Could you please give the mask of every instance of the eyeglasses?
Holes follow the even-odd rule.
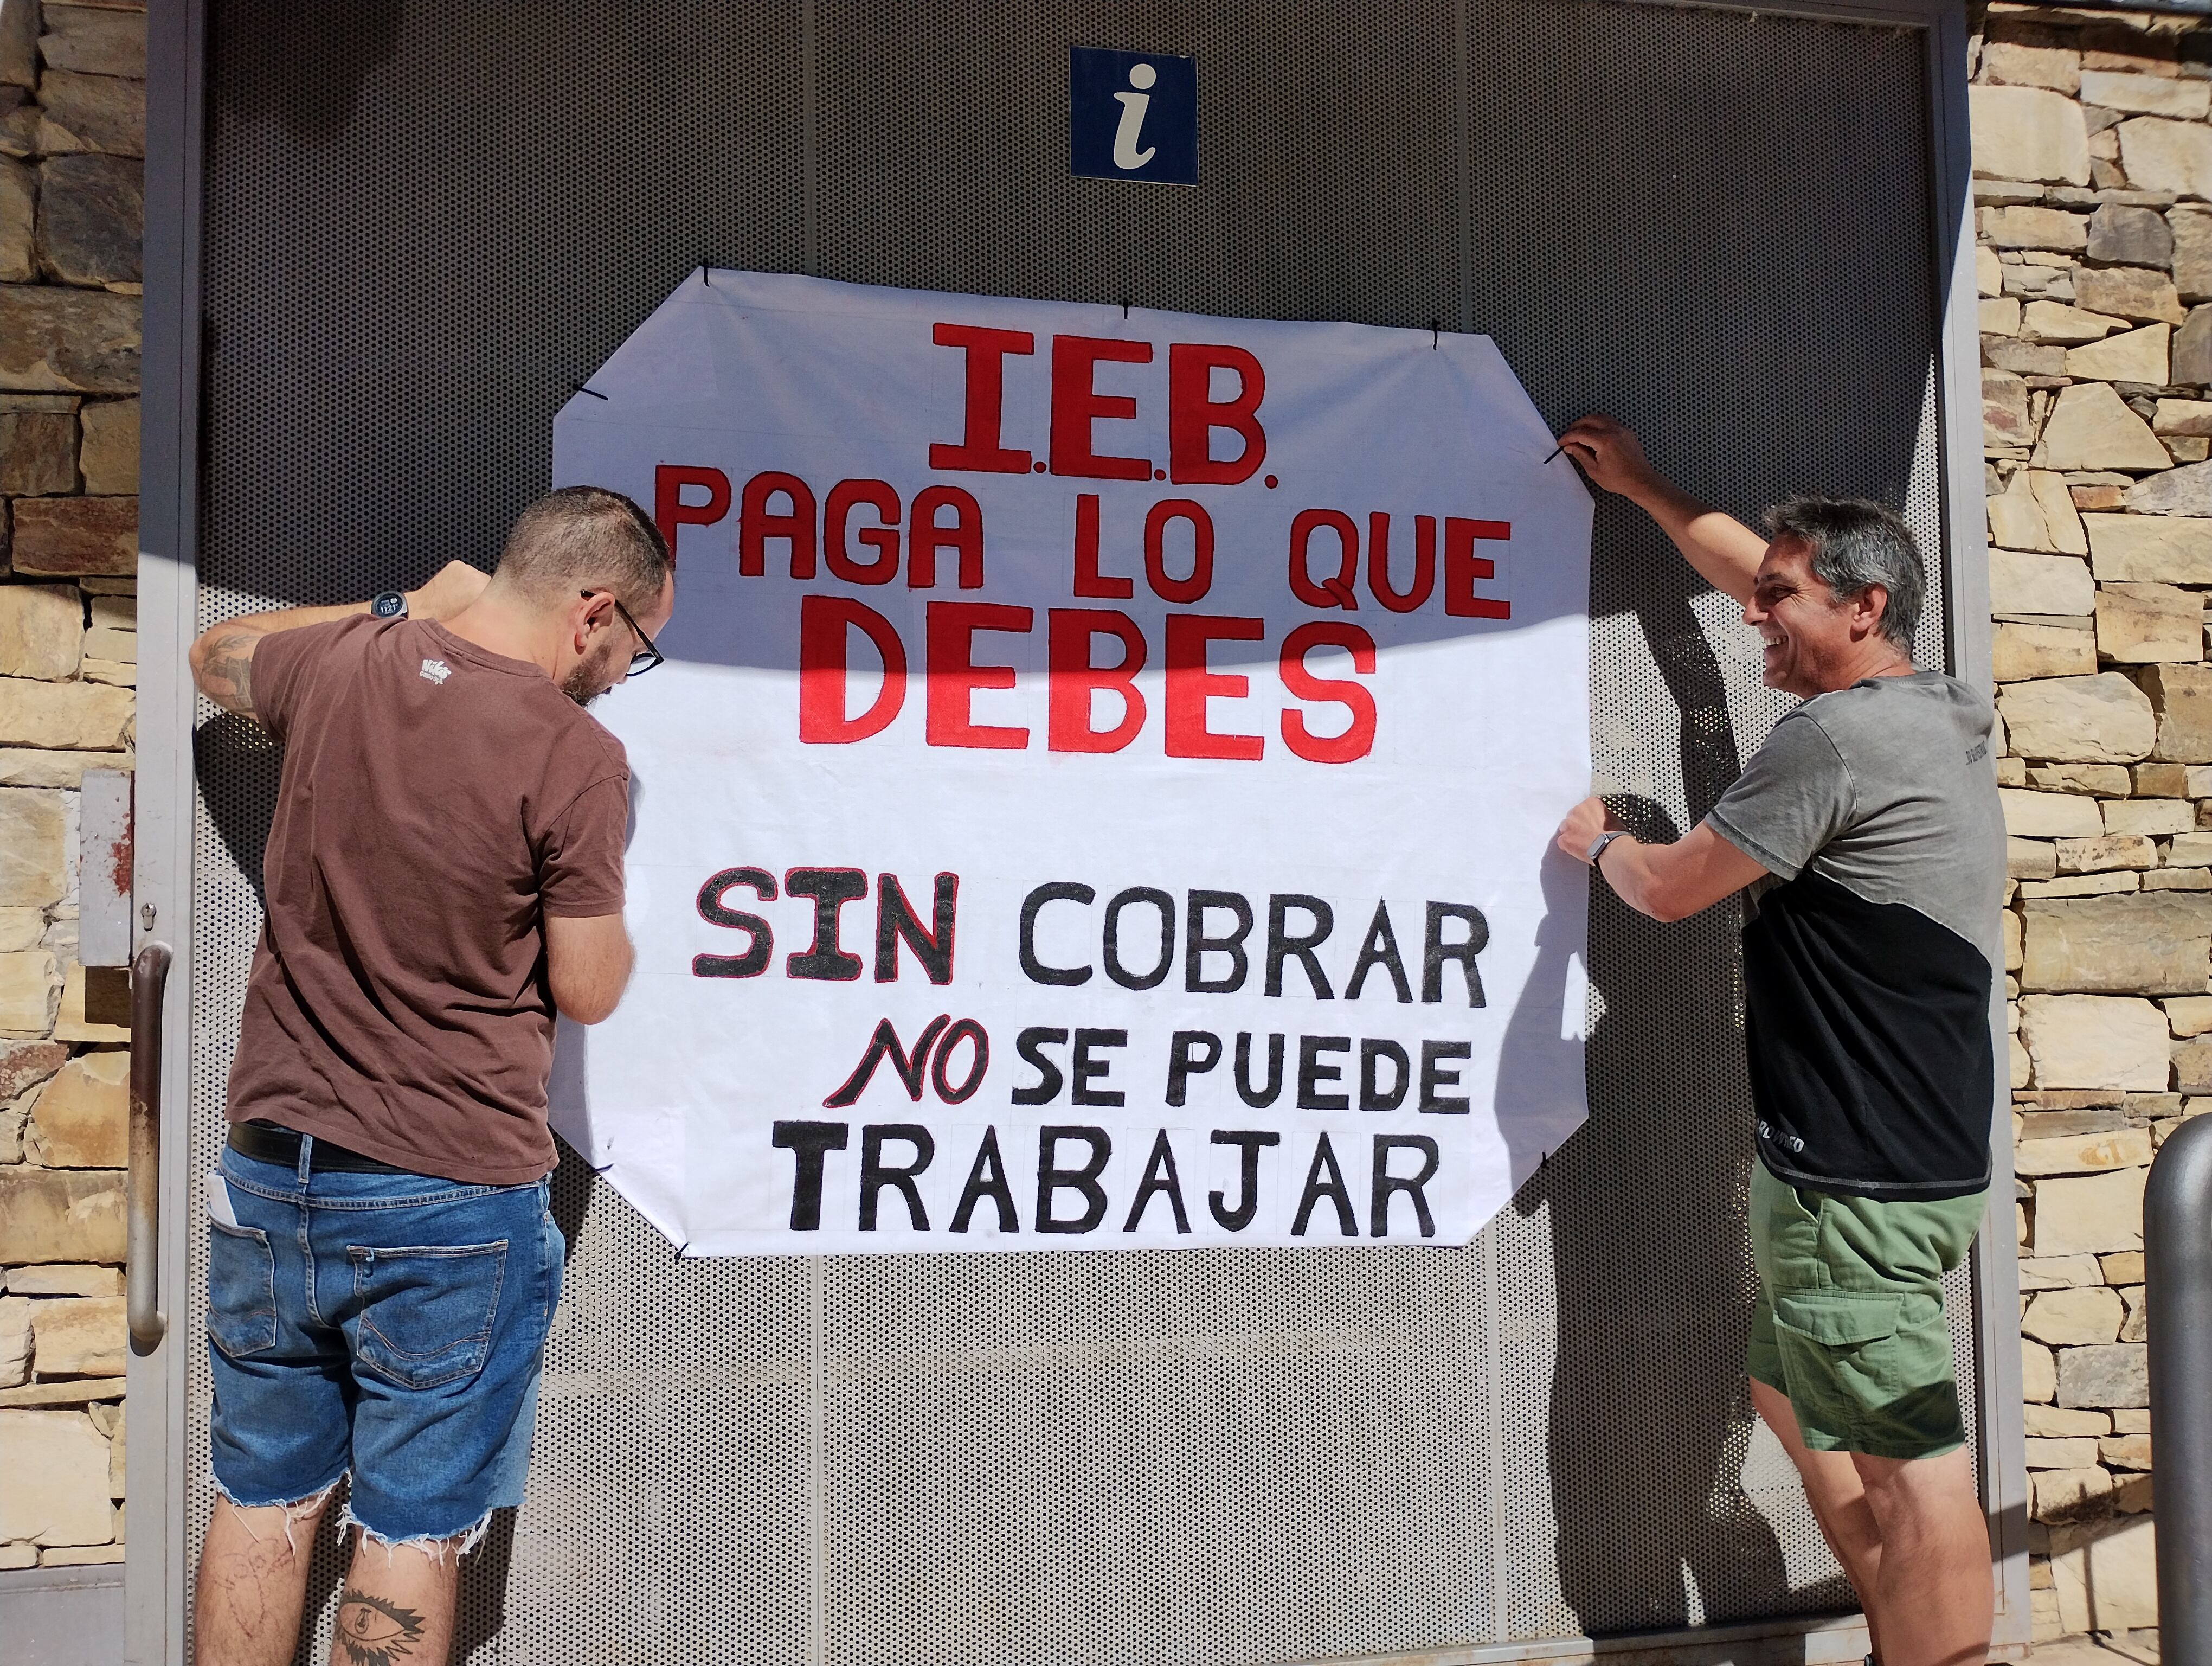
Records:
[[[629,677],[637,677],[663,663],[665,657],[623,605],[611,592],[606,592],[617,612],[642,645],[641,649],[633,655],[625,674]],[[601,593],[585,588],[580,593],[586,600]]]

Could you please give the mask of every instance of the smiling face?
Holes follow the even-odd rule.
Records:
[[[1843,603],[1811,570],[1809,549],[1802,540],[1783,537],[1769,544],[1756,576],[1753,594],[1744,606],[1744,622],[1758,631],[1764,645],[1763,670],[1766,685],[1804,697],[1846,687],[1863,675],[1869,644],[1880,645],[1879,622],[1887,593],[1878,585]]]

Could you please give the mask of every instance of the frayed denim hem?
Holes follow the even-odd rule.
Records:
[[[359,1531],[363,1547],[373,1544],[385,1550],[389,1566],[392,1553],[400,1547],[412,1548],[423,1554],[432,1563],[442,1566],[449,1550],[457,1560],[476,1548],[489,1529],[492,1510],[488,1510],[470,1526],[453,1535],[418,1535],[395,1538],[379,1533],[360,1519],[352,1509],[349,1499],[340,1507],[339,1529],[342,1533],[350,1529]]]
[[[255,1503],[242,1500],[212,1474],[210,1478],[220,1495],[240,1512],[248,1534],[258,1541],[264,1536],[254,1529],[250,1512],[274,1509],[283,1511],[283,1531],[289,1548],[295,1557],[301,1553],[294,1534],[301,1522],[320,1514],[333,1493],[349,1478],[349,1469],[317,1492],[295,1500],[274,1500]],[[342,1521],[351,1513],[342,1505]]]

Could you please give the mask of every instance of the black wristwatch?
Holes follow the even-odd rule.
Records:
[[[1592,868],[1597,867],[1603,853],[1613,842],[1629,836],[1624,830],[1612,830],[1601,833],[1592,842],[1586,854],[1586,860]]]
[[[409,604],[406,593],[398,591],[391,591],[377,595],[370,604],[370,614],[380,619],[404,619],[409,616]]]

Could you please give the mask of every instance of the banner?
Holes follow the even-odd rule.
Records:
[[[719,271],[694,273],[612,356],[556,420],[555,483],[609,486],[651,508],[678,556],[667,662],[594,708],[627,746],[634,775],[628,916],[639,965],[618,1012],[590,1031],[563,1024],[555,1075],[555,1127],[689,1255],[1467,1241],[1582,1121],[1586,873],[1549,847],[1559,818],[1588,791],[1589,495],[1487,337],[912,292]]]

